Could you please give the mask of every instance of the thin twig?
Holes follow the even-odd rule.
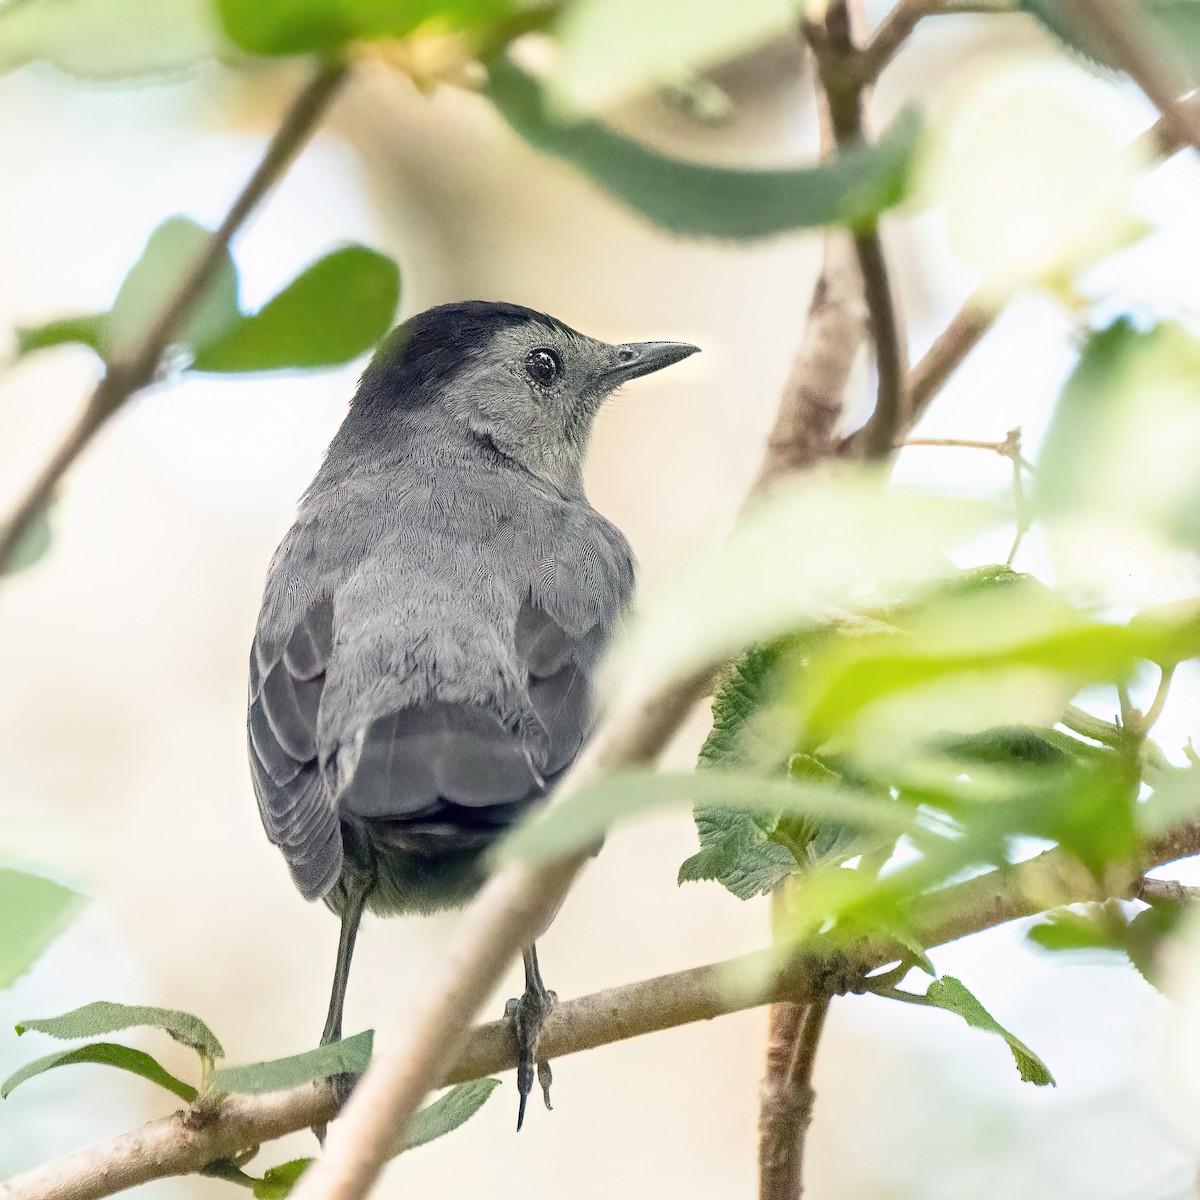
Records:
[[[1009,0],[901,0],[881,22],[870,42],[862,51],[858,63],[859,77],[866,82],[875,82],[906,43],[920,21],[929,16],[972,14],[985,15],[1006,14],[1017,10],[1017,6]]]
[[[886,260],[878,228],[856,233],[855,238],[875,352],[878,381],[875,411],[866,426],[865,458],[884,459],[892,454],[897,433],[908,425],[905,353],[893,291],[890,284]]]
[[[854,239],[875,353],[878,383],[875,409],[849,455],[871,459],[890,458],[896,437],[909,427],[904,339],[878,227],[855,230]],[[855,27],[862,24],[861,16],[844,0],[834,0],[826,11],[823,23],[807,20],[801,26],[817,66],[817,73],[828,105],[835,142],[842,149],[864,140],[864,112],[869,84],[857,72],[859,53]]]
[[[1136,898],[1147,902],[1156,899],[1167,900],[1190,905],[1200,903],[1200,888],[1186,885],[1176,881],[1153,878],[1144,878],[1137,889]]]
[[[1168,697],[1175,670],[1174,664],[1161,668],[1160,680],[1153,699],[1150,706],[1145,713],[1136,719],[1136,728],[1139,735],[1144,736],[1150,730],[1160,717]]]
[[[198,1172],[207,1162],[233,1157],[292,1132],[331,1120],[335,1108],[329,1088],[306,1086],[267,1096],[230,1096],[208,1122],[191,1127],[176,1113],[79,1153],[0,1183],[0,1200],[98,1200],[150,1180]],[[759,952],[561,1002],[548,1017],[540,1047],[552,1059],[738,1011],[782,1001],[805,1005],[827,993],[829,973],[828,951],[799,952],[780,972],[771,972],[772,951]],[[933,947],[1065,904],[1135,896],[1145,871],[1200,852],[1200,821],[1177,824],[1123,870],[1109,872],[1103,886],[1069,854],[1056,848],[1013,866],[996,869],[922,897],[913,907],[914,932],[922,945]],[[470,1031],[450,1068],[430,1079],[430,1086],[481,1077],[516,1066],[510,1025],[501,1019]],[[846,973],[862,976],[897,960],[897,948],[884,942],[855,945],[853,960],[847,960]]]
[[[116,357],[106,365],[105,373],[77,421],[30,486],[0,530],[0,576],[10,561],[33,522],[48,505],[60,481],[105,422],[135,393],[154,381],[162,356],[211,281],[228,247],[230,240],[281,175],[319,121],[346,76],[347,65],[339,60],[325,63],[294,100],[268,146],[261,162],[198,257],[129,351],[119,348]]]

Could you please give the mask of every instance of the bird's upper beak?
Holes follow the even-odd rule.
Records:
[[[617,361],[607,373],[607,379],[615,384],[624,382],[654,372],[678,362],[699,351],[699,347],[687,343],[666,341],[623,344],[617,347]]]

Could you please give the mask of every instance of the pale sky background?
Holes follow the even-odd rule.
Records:
[[[93,897],[84,914],[26,978],[0,997],[0,1074],[53,1047],[47,1039],[6,1035],[14,1022],[100,998],[194,1009],[215,1028],[233,1062],[290,1054],[313,1045],[323,1022],[337,929],[327,911],[303,903],[260,827],[244,761],[245,662],[266,564],[354,388],[361,363],[307,376],[173,381],[136,400],[97,440],[63,489],[51,555],[0,592],[0,757],[2,857],[52,872]],[[402,314],[468,295],[530,304],[609,340],[687,339],[704,355],[629,389],[601,419],[589,470],[592,501],[629,534],[651,588],[704,532],[729,521],[753,470],[798,338],[817,262],[819,236],[801,234],[750,246],[674,242],[615,206],[583,179],[521,146],[480,99],[446,91],[429,100],[381,68],[368,68],[235,246],[245,306],[254,306],[335,243],[358,240],[396,256],[404,272]],[[1020,1085],[1004,1046],[945,1015],[858,997],[836,1002],[818,1066],[809,1194],[846,1200],[880,1197],[1161,1200],[1192,1195],[1200,1104],[1169,1085],[1200,1067],[1160,998],[1128,966],[1043,956],[1013,926],[934,952],[940,971],[959,976],[1055,1070],[1057,1090]],[[0,79],[0,138],[8,181],[0,196],[0,329],[106,306],[156,223],[179,212],[212,226],[257,159],[275,116],[300,79],[284,67],[241,79],[210,68],[153,87],[84,87],[36,67]],[[535,1109],[518,1139],[512,1076],[468,1128],[393,1164],[381,1196],[730,1196],[751,1194],[765,1014],[760,1010],[558,1062],[554,1114]],[[1081,117],[1117,145],[1151,124],[1153,114],[1135,92],[1083,73],[1023,23],[954,18],[925,27],[879,91],[879,122],[914,93],[926,99],[936,126],[1033,110],[1046,119],[989,158],[950,137],[950,173],[931,182],[930,207],[885,226],[915,359],[975,285],[989,252],[1002,262],[1063,229],[1061,191],[1051,178],[1009,228],[948,237],[958,218],[938,201],[1000,193],[1024,165],[1058,174],[1077,227],[1081,194],[1103,207],[1113,165],[1053,136]],[[677,864],[696,847],[690,817],[681,813],[614,832],[541,945],[549,983],[566,997],[739,953],[766,942],[766,903],[740,903],[713,885],[675,886]],[[1047,293],[1023,293],[947,388],[920,431],[928,436],[994,439],[1020,424],[1031,458],[1072,360],[1079,319]],[[1185,154],[1135,184],[1132,207],[1152,231],[1082,282],[1100,312],[1195,317],[1200,308],[1200,168]],[[0,1173],[31,1166],[171,1110],[170,1099],[143,1082],[84,1066],[32,1081],[0,1107]],[[729,75],[740,113],[732,128],[704,130],[652,103],[631,111],[633,127],[676,151],[724,160],[788,161],[811,155],[815,129],[806,86],[779,55]],[[59,436],[97,375],[86,351],[40,354],[0,378],[0,502],[8,503]],[[364,923],[351,984],[346,1029],[396,1027],[454,917]],[[1006,488],[1008,463],[978,450],[910,450],[901,457],[900,480],[984,495]],[[1199,725],[1196,673],[1183,672],[1156,736],[1174,758]],[[144,1194],[170,1200],[219,1195],[228,1185],[195,1178],[151,1185]],[[312,1149],[300,1135],[261,1154],[256,1169]],[[1033,536],[1016,565],[1044,572],[1047,552]],[[704,730],[698,717],[674,757],[685,764]],[[1007,554],[1007,533],[979,551],[982,560]],[[515,971],[491,1007],[519,989]]]

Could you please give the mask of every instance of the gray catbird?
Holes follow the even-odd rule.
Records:
[[[250,659],[249,752],[254,786],[267,836],[280,848],[303,897],[323,900],[341,919],[340,943],[323,1043],[339,1039],[350,959],[362,913],[430,912],[464,903],[483,881],[486,851],[544,796],[575,759],[593,724],[592,676],[633,588],[633,560],[625,537],[587,503],[581,472],[593,419],[607,397],[624,382],[680,361],[698,348],[674,341],[607,345],[522,306],[474,301],[433,307],[390,333],[364,373],[349,411],[270,566]],[[541,980],[533,944],[524,952],[526,993],[508,1006],[519,1049],[519,1129],[534,1076],[540,1026],[554,999]],[[537,1067],[549,1103],[549,1069]]]

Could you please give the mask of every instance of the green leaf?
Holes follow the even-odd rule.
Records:
[[[1057,909],[1045,914],[1041,920],[1030,928],[1027,935],[1030,941],[1044,949],[1056,952],[1088,950],[1114,951],[1124,953],[1128,924],[1118,902],[1113,901],[1103,904],[1093,904]]]
[[[133,1073],[162,1087],[189,1103],[195,1099],[197,1092],[195,1088],[169,1073],[148,1053],[119,1044],[100,1042],[48,1055],[28,1063],[8,1077],[0,1086],[0,1099],[5,1099],[19,1085],[29,1079],[58,1067],[83,1063],[106,1065]]]
[[[1179,551],[1200,550],[1200,477],[1194,467],[1200,456],[1200,342],[1181,324],[1166,322],[1141,330],[1126,318],[1088,337],[1076,367],[1062,389],[1044,441],[1033,496],[1034,508],[1047,522],[1058,577],[1070,585],[1125,602],[1177,588]]]
[[[261,1179],[254,1181],[252,1192],[256,1200],[285,1200],[290,1194],[295,1184],[308,1166],[313,1162],[313,1158],[300,1158],[267,1169]]]
[[[501,1081],[491,1078],[485,1078],[457,1085],[413,1115],[402,1149],[407,1150],[417,1147],[453,1131],[470,1119],[483,1105]],[[267,1169],[261,1179],[253,1182],[253,1194],[257,1200],[286,1200],[297,1181],[313,1160],[309,1158],[301,1158]]]
[[[69,888],[44,877],[9,868],[0,868],[0,988],[7,988],[25,973],[74,916],[83,899]]]
[[[511,0],[380,0],[250,0],[217,0],[217,9],[227,36],[242,49],[256,55],[273,56],[335,51],[353,41],[405,37],[427,23],[438,29],[463,30],[484,29],[522,6]]]
[[[541,152],[564,159],[631,209],[676,235],[744,240],[762,238],[800,228],[837,224],[864,227],[905,198],[920,131],[920,122],[913,112],[903,113],[876,144],[853,147],[826,164],[789,170],[731,169],[694,163],[664,156],[594,120],[570,118],[553,113],[539,82],[510,62],[500,60],[491,64],[485,93],[517,133]]]
[[[49,511],[44,508],[37,512],[17,544],[11,557],[0,572],[0,575],[12,575],[27,569],[39,562],[50,549],[53,539],[53,532]]]
[[[223,1067],[214,1072],[213,1086],[218,1092],[256,1094],[281,1091],[338,1074],[362,1075],[371,1060],[373,1031],[369,1031],[290,1057],[243,1066]]]
[[[86,346],[100,354],[105,340],[107,314],[92,314],[65,318],[29,328],[16,329],[17,354],[18,358],[39,350],[66,344],[78,344]]]
[[[681,863],[676,882],[717,881],[739,899],[747,899],[773,891],[781,882],[795,872],[798,864],[792,852],[771,837],[779,820],[776,813],[759,813],[717,806],[696,808],[694,815],[700,842],[700,851]]]
[[[956,977],[945,976],[930,983],[924,998],[927,1003],[957,1014],[973,1027],[1000,1036],[1008,1045],[1022,1080],[1038,1086],[1056,1086],[1053,1076],[1044,1063],[1022,1042],[997,1022],[972,993]]]
[[[676,882],[717,881],[741,900],[768,893],[798,868],[793,851],[773,837],[780,814],[704,805],[694,812],[701,850],[681,864]],[[771,760],[786,758],[786,750],[761,737],[755,740],[755,719],[777,695],[782,664],[792,659],[810,639],[788,638],[750,648],[725,671],[715,690],[712,708],[712,727],[699,755],[700,768],[757,767],[770,770]]]
[[[1087,683],[1127,681],[1142,658],[1155,656],[1169,641],[1160,631],[1095,622],[1036,581],[1015,576],[1008,582],[971,590],[934,594],[930,600],[892,618],[895,625],[832,639],[814,653],[792,691],[805,744],[819,747],[829,741],[873,759],[910,757],[913,745],[928,741],[931,731],[938,731],[941,744],[981,734],[990,737],[1017,722],[1056,722],[1068,701]]]
[[[10,0],[0,8],[0,71],[8,71],[34,61],[45,61],[71,75],[88,80],[111,80],[176,75],[222,51],[208,0]]]
[[[584,849],[596,842],[616,820],[679,805],[737,807],[751,811],[792,814],[896,836],[912,831],[912,815],[890,802],[878,802],[835,787],[810,785],[727,771],[701,771],[689,774],[655,773],[651,771],[619,771],[580,789],[524,824],[504,843],[505,856],[537,863],[550,860]]]
[[[565,8],[556,29],[560,58],[555,75],[556,88],[575,106],[595,109],[647,85],[673,82],[742,53],[780,33],[790,30],[798,20],[798,6],[791,0],[741,0],[737,4],[722,0],[577,0]]]
[[[237,319],[221,336],[198,348],[191,369],[212,372],[241,372],[326,367],[349,361],[368,350],[390,328],[399,298],[399,269],[390,258],[361,246],[349,246],[325,256],[310,266],[254,315]]]
[[[160,1029],[179,1042],[196,1050],[209,1059],[221,1058],[224,1054],[221,1044],[203,1021],[192,1014],[177,1010],[146,1006],[131,1006],[111,1002],[99,1001],[88,1004],[57,1017],[22,1021],[15,1027],[18,1034],[35,1031],[65,1040],[102,1035],[137,1026],[146,1026]]]
[[[457,1085],[413,1115],[405,1139],[405,1150],[421,1146],[458,1128],[478,1112],[500,1083],[498,1079],[484,1078]]]
[[[708,544],[698,546],[655,586],[642,589],[637,615],[612,653],[612,670],[629,695],[640,695],[660,678],[678,676],[710,662],[731,658],[749,643],[821,628],[834,621],[854,626],[877,625],[858,616],[869,606],[895,602],[917,586],[952,572],[947,551],[1002,520],[1001,511],[993,506],[890,488],[876,469],[849,468],[814,474],[780,485],[770,497],[749,508],[729,535],[715,533]]]
[[[176,216],[163,221],[151,235],[142,254],[121,284],[107,321],[104,347],[106,360],[112,361],[141,337],[190,269],[211,247],[215,235],[189,219]],[[209,285],[173,340],[194,350],[218,338],[239,319],[237,271],[227,249],[221,249],[218,266]]]
[[[1149,901],[1146,909],[1136,915],[1128,924],[1124,948],[1131,963],[1144,979],[1157,989],[1163,990],[1160,955],[1163,945],[1177,934],[1190,915],[1188,905],[1171,900],[1155,898]]]
[[[1200,78],[1200,4],[1193,0],[1134,0],[1131,16],[1140,25],[1140,35],[1149,39],[1161,67],[1182,80],[1184,84],[1195,84]],[[1060,0],[1020,0],[1020,8],[1034,16],[1063,46],[1099,66],[1114,67],[1119,59],[1101,32],[1086,23],[1081,23],[1075,11],[1063,5]]]

